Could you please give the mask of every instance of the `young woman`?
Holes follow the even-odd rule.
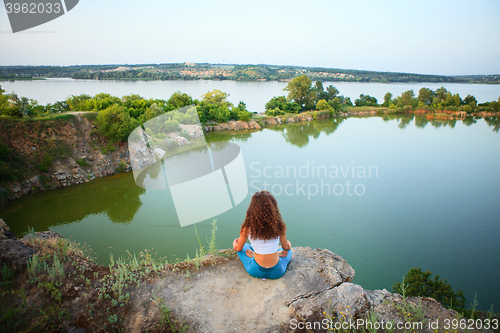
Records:
[[[286,226],[282,218],[275,198],[267,191],[262,191],[254,194],[246,214],[246,218],[241,227],[240,233],[240,237],[233,241],[233,248],[238,254],[247,272],[252,276],[258,278],[262,278],[277,279],[283,275],[292,256],[291,244],[286,237]],[[248,238],[250,241],[250,245],[245,243]],[[277,247],[281,241],[282,249]]]

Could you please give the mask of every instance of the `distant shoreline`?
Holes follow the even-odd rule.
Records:
[[[97,80],[163,81],[174,80],[227,80],[249,82],[277,81],[285,82],[302,75],[306,75],[314,81],[385,83],[441,83],[500,84],[500,74],[482,75],[436,75],[394,72],[387,72],[332,68],[257,64],[253,65],[193,63],[186,62],[182,63],[122,65],[118,64],[112,65],[43,66],[0,66],[0,81],[5,80],[56,78],[88,79]]]

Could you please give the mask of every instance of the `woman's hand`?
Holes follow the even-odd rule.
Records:
[[[235,248],[238,243],[238,238],[236,238],[233,242],[233,249],[235,249]]]

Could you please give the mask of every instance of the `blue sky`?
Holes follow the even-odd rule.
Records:
[[[26,31],[12,34],[5,8],[0,8],[0,65],[49,65],[195,62],[253,64],[257,63],[331,67],[335,68],[451,75],[460,74],[500,74],[500,0],[450,1],[405,0],[367,1],[352,0],[308,1],[196,1],[192,0],[172,1],[82,0],[75,8],[63,16],[45,24]]]

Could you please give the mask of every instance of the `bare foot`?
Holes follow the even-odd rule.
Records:
[[[288,253],[288,251],[284,250],[282,250],[278,252],[279,257],[286,257]]]
[[[253,258],[254,256],[254,252],[252,250],[248,249],[247,248],[246,252],[245,252],[248,257]]]

